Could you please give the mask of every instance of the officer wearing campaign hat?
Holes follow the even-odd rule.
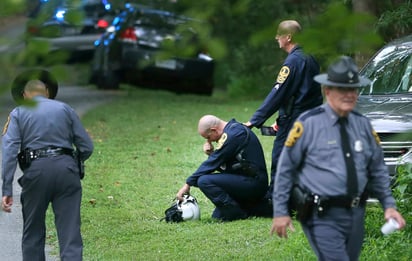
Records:
[[[318,75],[314,77],[314,80],[318,82],[323,85],[331,87],[354,87],[352,88],[363,87],[369,85],[371,81],[367,78],[359,75],[358,68],[352,58],[347,56],[343,56],[330,66],[329,67],[327,73]]]
[[[354,111],[358,96],[358,88],[369,84],[370,80],[359,75],[357,66],[351,57],[342,56],[328,68],[327,73],[315,76],[314,80],[322,84],[326,103],[304,113],[298,118],[289,134],[280,157],[276,178],[273,197],[274,207],[274,216],[271,231],[281,237],[287,237],[287,227],[293,229],[289,207],[292,202],[297,208],[298,218],[312,248],[319,260],[358,260],[361,251],[364,235],[364,225],[366,193],[366,187],[368,183],[368,191],[377,196],[384,210],[384,217],[387,221],[392,218],[398,222],[400,228],[405,227],[405,221],[401,214],[396,210],[395,200],[391,193],[388,169],[385,164],[379,138],[366,117]],[[305,209],[296,204],[295,192],[291,197],[291,191],[307,192],[306,196],[301,196],[309,200]]]
[[[74,110],[65,103],[55,100],[58,88],[58,84],[54,76],[46,70],[40,69],[32,69],[20,73],[14,80],[11,87],[12,97],[20,105],[12,110],[3,129],[2,144],[2,210],[10,213],[13,203],[13,181],[18,162],[23,174],[17,181],[22,188],[20,200],[22,204],[23,222],[22,248],[23,260],[44,260],[45,234],[45,217],[48,206],[51,202],[55,216],[55,222],[59,243],[61,260],[82,260],[82,253],[83,245],[80,230],[80,208],[82,189],[80,180],[82,163],[91,156],[93,149],[92,141]]]

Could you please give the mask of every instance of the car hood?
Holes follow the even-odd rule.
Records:
[[[406,94],[399,98],[399,95],[393,96],[377,96],[361,95],[359,98],[356,110],[370,119],[375,130],[379,133],[387,133],[412,132],[412,94]]]

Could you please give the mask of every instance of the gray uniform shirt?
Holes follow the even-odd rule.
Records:
[[[288,204],[291,188],[294,181],[312,192],[322,196],[339,196],[346,195],[347,184],[346,179],[346,167],[341,147],[340,128],[337,115],[328,104],[324,104],[303,114],[296,121],[289,135],[281,154],[278,164],[273,197],[274,207],[274,216],[288,216]],[[359,196],[364,191],[368,181],[371,189],[378,198],[384,208],[395,207],[395,201],[391,194],[389,173],[384,161],[383,153],[379,139],[367,118],[355,112],[351,112],[348,117],[347,132],[348,132],[357,173]]]
[[[41,149],[49,146],[63,148],[73,149],[73,145],[80,153],[80,158],[84,160],[88,159],[93,151],[93,144],[91,139],[82,125],[78,116],[72,108],[66,104],[62,102],[45,98],[40,96],[35,97],[36,106],[20,106],[16,108],[10,113],[8,121],[3,131],[2,142],[2,171],[3,185],[2,189],[3,196],[12,196],[12,184],[17,164],[17,154],[22,150],[26,148],[35,149]]]

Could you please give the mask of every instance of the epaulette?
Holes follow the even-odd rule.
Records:
[[[302,121],[303,121],[308,118],[310,117],[324,112],[326,110],[322,107],[317,107],[312,109],[311,109],[302,114],[299,120]]]

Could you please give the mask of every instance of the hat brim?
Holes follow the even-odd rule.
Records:
[[[53,99],[56,97],[58,89],[58,83],[56,79],[49,71],[42,69],[31,69],[21,72],[13,81],[11,87],[11,93],[13,98],[15,102],[19,104],[23,103],[24,99],[23,94],[24,88],[28,81],[33,80],[39,80],[43,82],[48,90],[49,95],[48,99]]]
[[[370,80],[364,77],[360,76],[359,77],[359,82],[355,83],[343,83],[333,82],[329,80],[328,81],[328,76],[325,72],[325,74],[321,74],[314,77],[314,80],[319,83],[326,86],[341,87],[349,87],[358,88],[368,86],[371,82]]]

